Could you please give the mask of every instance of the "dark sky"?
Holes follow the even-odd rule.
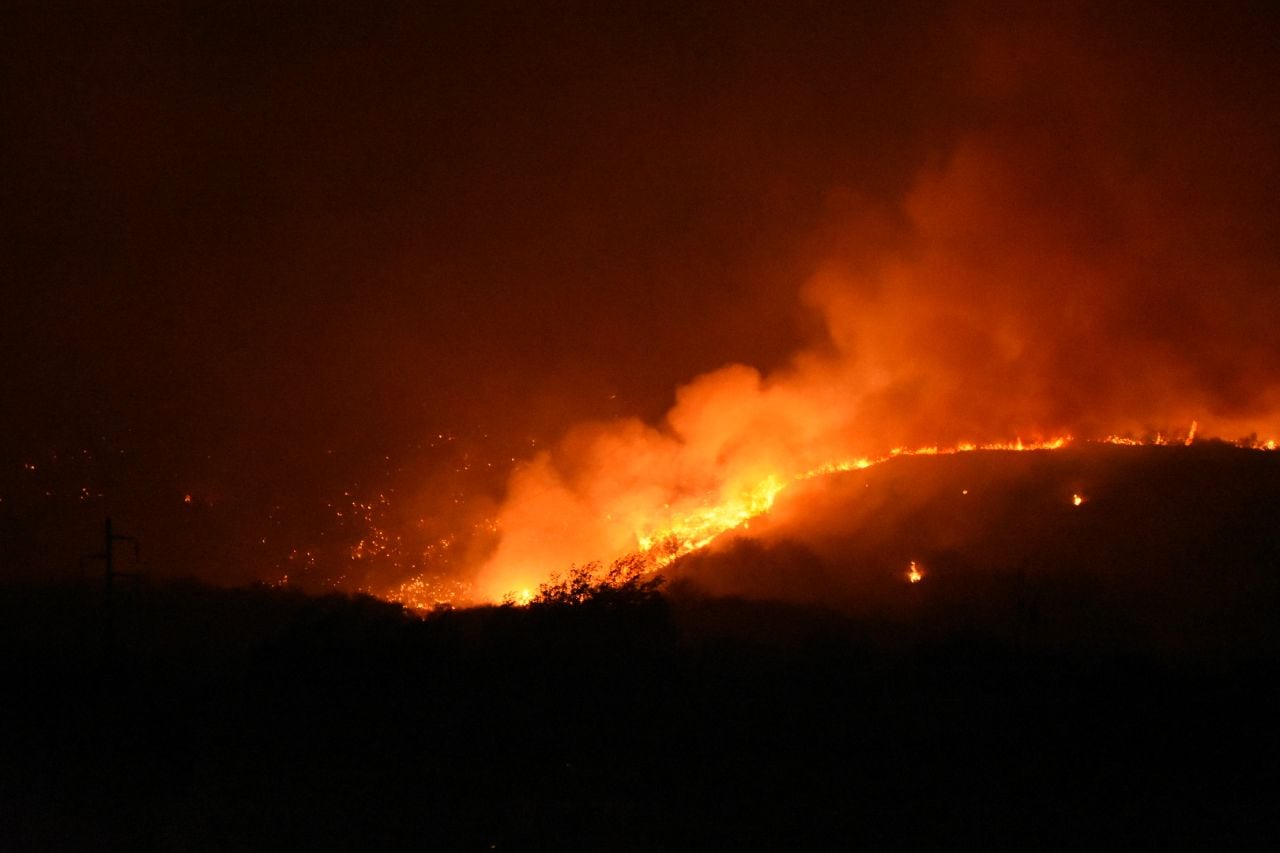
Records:
[[[415,512],[440,513],[442,477],[458,495],[457,467],[519,458],[581,420],[633,416],[659,424],[681,383],[732,361],[771,374],[804,348],[848,352],[880,309],[954,313],[955,290],[919,278],[963,266],[954,279],[1018,320],[1038,314],[1072,271],[1112,279],[1052,303],[1099,319],[1089,330],[1129,359],[1146,352],[1161,366],[1190,339],[1201,354],[1137,395],[1153,401],[1186,384],[1197,404],[1237,418],[1271,413],[1276,275],[1277,185],[1276,32],[1262,5],[1212,4],[1172,13],[1160,4],[1070,4],[1031,14],[1013,4],[658,4],[644,3],[178,4],[11,4],[0,15],[3,328],[0,344],[1,513],[33,549],[48,530],[27,520],[32,495],[94,480],[76,523],[111,510],[169,550],[171,562],[231,578],[255,575],[242,555],[192,558],[168,519],[186,493],[258,519],[267,509],[314,504],[400,459],[397,488],[416,480]],[[866,290],[813,283],[835,265],[843,282],[896,253],[916,271],[905,296],[866,306]],[[1054,406],[1013,407],[992,428],[1077,424],[1094,391],[1072,376]],[[1015,323],[955,333],[920,370],[933,377],[960,352],[999,353]],[[1042,283],[1013,261],[988,283],[954,242],[973,237],[978,251],[1050,262],[1057,272]],[[51,487],[22,467],[76,454],[92,459]],[[1116,269],[1152,259],[1148,279],[1124,278],[1130,299],[1114,299]],[[233,511],[206,540],[257,537]],[[876,391],[869,407],[916,406],[899,385]],[[1062,369],[1062,347],[1022,358],[1046,375]],[[1127,330],[1156,303],[1172,307],[1132,341]],[[436,434],[456,437],[448,452],[406,451]],[[1205,286],[1236,307],[1206,319]],[[932,383],[950,401],[974,390],[944,378]],[[991,387],[1030,386],[997,370]],[[495,496],[503,473],[475,485]],[[1158,243],[1196,250],[1135,251]]]

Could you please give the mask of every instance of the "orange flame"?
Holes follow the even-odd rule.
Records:
[[[879,457],[860,457],[827,463],[793,475],[789,480],[774,474],[768,475],[754,486],[718,505],[703,507],[689,513],[671,518],[664,526],[637,531],[635,538],[639,551],[649,559],[655,568],[660,568],[685,555],[703,549],[722,534],[746,525],[753,519],[768,512],[790,482],[801,482],[832,474],[866,469],[898,457],[947,455],[982,450],[1023,451],[1060,449],[1073,441],[1069,435],[1028,443],[1018,439],[1010,443],[964,443],[951,447],[928,446],[914,449],[898,447]]]
[[[656,571],[682,557],[703,549],[728,532],[749,527],[751,521],[768,513],[780,495],[792,484],[839,473],[866,469],[900,457],[949,455],[979,451],[1052,451],[1072,445],[1074,438],[1065,435],[1042,440],[987,443],[963,442],[952,446],[896,447],[879,456],[854,457],[828,462],[792,474],[770,473],[739,489],[704,493],[700,499],[687,500],[674,506],[666,501],[657,510],[634,503],[623,511],[607,513],[605,523],[615,528],[630,519],[630,533],[617,538],[616,552],[607,556],[612,559],[631,553],[640,555],[650,571]],[[1171,443],[1162,433],[1146,440],[1116,435],[1106,436],[1100,443],[1128,446],[1165,445]],[[555,570],[555,565],[539,566],[538,571],[517,573],[527,587],[531,578]],[[1275,449],[1275,442],[1245,441],[1239,445],[1258,449]],[[924,571],[913,562],[907,579],[914,584],[924,577]],[[1089,500],[1084,494],[1076,493],[1071,496],[1072,505],[1078,507]],[[1186,438],[1175,443],[1187,445],[1197,429],[1194,421]],[[513,595],[504,589],[503,594],[509,598]]]

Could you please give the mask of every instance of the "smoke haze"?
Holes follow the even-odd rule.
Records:
[[[5,332],[0,338],[0,507],[6,572],[72,566],[107,512],[150,545],[159,567],[230,581],[281,574],[297,551],[340,554],[328,571],[347,585],[383,587],[410,573],[407,562],[347,559],[365,540],[409,552],[496,519],[501,541],[449,544],[464,554],[439,565],[494,594],[581,561],[623,552],[678,513],[820,464],[896,446],[1186,428],[1194,417],[1205,435],[1276,434],[1278,293],[1276,29],[1265,5],[1020,4],[728,4],[380,6],[377,10],[220,8],[181,2],[163,10],[17,7],[3,12],[4,98],[13,122],[4,140]],[[377,507],[386,542],[344,525]]]
[[[501,526],[504,539],[490,566],[500,588],[528,568],[615,556],[637,546],[635,536],[711,505],[729,502],[771,475],[785,482],[817,466],[894,447],[1182,430],[1196,419],[1208,434],[1230,438],[1277,431],[1280,342],[1271,332],[1280,309],[1276,231],[1276,101],[1245,56],[1229,56],[1247,20],[1217,20],[1195,41],[1131,22],[1102,21],[1082,9],[1029,19],[959,18],[971,53],[957,100],[964,105],[964,129],[946,149],[927,159],[898,203],[885,207],[854,197],[843,200],[845,216],[828,225],[828,253],[803,288],[803,299],[821,315],[824,335],[768,374],[737,364],[705,374],[680,388],[660,429],[625,421],[580,428],[554,453],[544,454],[516,475]]]

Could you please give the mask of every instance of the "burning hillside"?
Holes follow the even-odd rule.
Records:
[[[74,574],[83,534],[110,514],[145,541],[156,573],[384,593],[416,602],[491,600],[576,564],[640,551],[661,565],[749,522],[809,477],[908,450],[1180,432],[1198,419],[1203,437],[1280,436],[1280,225],[1275,33],[1256,4],[958,3],[708,5],[696,13],[587,3],[551,16],[530,4],[467,4],[445,18],[416,4],[383,14],[238,11],[108,14],[98,23],[32,5],[5,26],[17,75],[9,210],[16,253],[0,417],[0,575]]]
[[[5,113],[0,391],[0,849],[923,849],[1096,849],[1101,838],[1157,849],[1278,849],[1280,621],[1280,37],[1275,3],[1130,0],[588,3],[91,3],[7,3],[0,19]]]
[[[529,586],[549,568],[641,551],[660,563],[693,551],[767,510],[784,489],[827,471],[864,467],[891,455],[889,448],[962,450],[1020,437],[1036,448],[1109,435],[1152,436],[1177,424],[1182,442],[1201,436],[1280,435],[1280,339],[1273,334],[1278,309],[1275,216],[1257,217],[1252,183],[1262,169],[1255,105],[1208,95],[1181,68],[1181,55],[1151,54],[1141,66],[1099,37],[1088,14],[1000,20],[979,16],[964,29],[973,49],[959,102],[973,119],[919,168],[899,197],[888,203],[850,192],[835,194],[829,223],[813,242],[812,263],[798,295],[810,315],[810,339],[783,364],[767,371],[736,363],[702,374],[676,390],[674,404],[657,423],[637,418],[585,423],[517,468],[495,521],[501,540],[479,571],[476,590],[486,597]],[[1147,85],[1196,93],[1213,104],[1213,136],[1171,101],[1146,98]]]
[[[1137,514],[1133,527],[1160,544],[1141,553],[1144,563],[1169,568],[1191,535],[1201,550],[1211,549],[1222,531],[1211,522],[1227,512],[1253,513],[1269,505],[1266,496],[1231,486],[1242,469],[1254,492],[1273,486],[1275,441],[1193,442],[1198,425],[1194,422],[1184,434],[1140,439],[1112,435],[1098,442],[1075,442],[1066,437],[1044,441],[893,450],[881,456],[846,459],[793,474],[771,473],[737,495],[709,492],[646,515],[643,508],[607,513],[612,528],[621,532],[613,549],[557,565],[530,566],[519,585],[502,590],[501,597],[524,601],[548,575],[574,564],[625,559],[652,572],[663,570],[694,587],[721,594],[743,594],[862,610],[881,598],[891,579],[919,583],[938,566],[991,575],[1062,572],[1085,576],[1100,564],[1130,575],[1139,567],[1127,555],[1127,540],[1112,542],[1123,530],[1093,531],[1095,555],[1082,558],[1082,544],[1050,526],[1062,522],[1079,526],[1079,517],[1117,517],[1114,502],[1120,495],[1133,502],[1123,512]],[[468,586],[419,576],[386,596],[424,610],[443,602],[467,603],[473,594]],[[1169,468],[1162,476],[1184,487],[1156,489],[1146,498],[1137,496],[1151,474],[1139,462],[1157,460]],[[1171,502],[1173,511],[1193,512],[1194,525],[1142,514]],[[823,557],[806,553],[799,566],[790,564],[798,542],[824,542]],[[562,536],[548,542],[578,544],[583,539],[565,526]],[[1207,494],[1220,496],[1206,511],[1194,511]],[[1029,517],[1009,518],[1009,501]],[[779,548],[792,554],[780,562],[768,554]]]
[[[895,459],[892,463],[796,486],[765,517],[666,569],[678,587],[703,594],[743,596],[825,606],[868,617],[909,622],[923,630],[977,629],[1032,636],[1043,642],[1185,647],[1275,648],[1274,614],[1280,601],[1280,456],[1210,441],[1192,446],[1077,445],[1046,453],[983,452],[940,457]]]

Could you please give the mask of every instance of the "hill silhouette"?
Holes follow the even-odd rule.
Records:
[[[831,846],[894,849],[1148,847],[1271,849],[1277,839],[1280,698],[1275,637],[1276,459],[1219,445],[1187,448],[1083,448],[1077,453],[904,459],[839,480],[820,493],[795,492],[745,537],[675,566],[664,593],[641,581],[594,593],[572,572],[534,607],[492,606],[418,616],[370,597],[309,597],[286,590],[140,582],[120,588],[113,648],[100,646],[97,589],[66,585],[6,586],[0,595],[0,759],[0,845],[7,849],[354,849],[535,850],[806,849]],[[911,558],[928,572],[918,585],[901,576]]]

